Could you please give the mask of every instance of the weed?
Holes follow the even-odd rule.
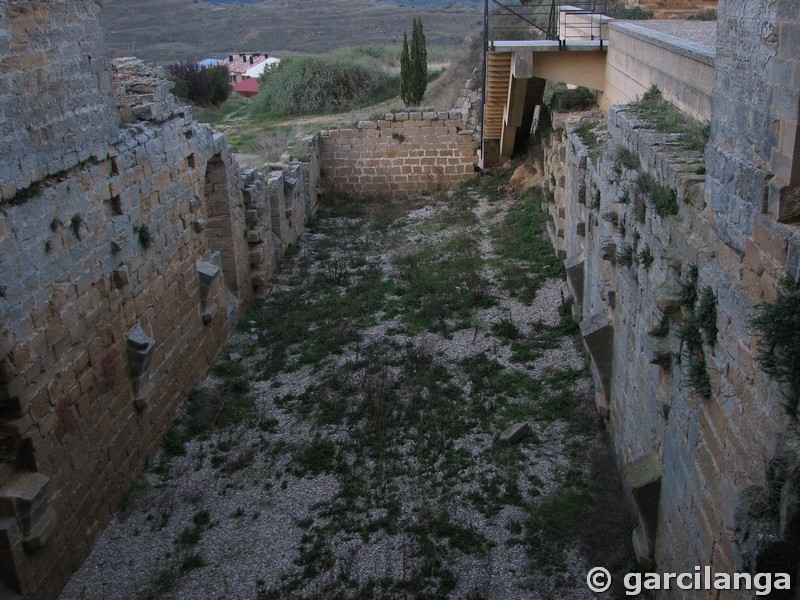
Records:
[[[670,188],[659,185],[654,177],[649,173],[641,173],[637,179],[637,184],[641,192],[647,194],[650,202],[657,214],[663,217],[678,214],[677,192]]]
[[[516,324],[511,320],[507,318],[503,318],[501,321],[492,324],[491,329],[492,333],[506,340],[517,340],[520,336],[520,331]]]
[[[598,139],[596,130],[597,122],[589,120],[582,120],[579,125],[575,127],[574,131],[588,148],[592,149],[598,146]]]
[[[193,553],[186,556],[181,563],[180,568],[181,573],[186,573],[193,570],[200,568],[206,565],[205,561],[199,553]]]
[[[81,240],[80,231],[81,227],[83,223],[83,219],[80,214],[76,214],[71,217],[69,226],[73,234],[77,239]]]
[[[717,9],[706,9],[702,11],[688,16],[686,20],[707,21],[713,21],[717,20]]]
[[[531,507],[524,523],[525,531],[525,548],[529,556],[541,566],[545,574],[552,574],[564,568],[564,551],[569,543],[577,536],[579,526],[583,520],[591,499],[591,486],[586,482],[582,473],[573,470],[568,472],[564,483],[559,491],[542,498]]]
[[[616,19],[631,20],[648,20],[654,18],[654,13],[650,11],[645,10],[638,6],[632,8],[620,7],[609,9],[608,15]]]
[[[52,251],[52,241],[47,239],[44,243],[44,249],[45,253],[48,253]]]
[[[642,249],[637,256],[637,260],[639,264],[646,268],[650,266],[653,262],[654,258],[647,244]]]
[[[616,256],[616,260],[617,264],[626,267],[632,267],[636,260],[636,254],[633,247],[629,243],[624,243],[621,249],[617,252]]]
[[[645,93],[640,101],[631,104],[644,119],[648,121],[658,131],[664,133],[678,133],[681,145],[686,149],[702,152],[708,142],[710,131],[710,124],[698,122],[681,111],[662,97],[660,90],[654,85]]]
[[[399,132],[393,132],[391,136],[391,137],[399,142],[402,142],[406,140],[405,135]]]
[[[697,319],[698,325],[706,334],[706,341],[708,345],[713,346],[715,345],[716,338],[718,331],[716,323],[717,316],[716,307],[717,299],[713,291],[710,287],[705,287],[700,295],[699,303],[695,314]]]
[[[140,244],[145,250],[152,246],[154,242],[154,238],[147,225],[143,224],[144,225],[134,225],[133,230],[137,235]]]
[[[125,514],[133,507],[137,500],[139,498],[151,488],[148,482],[144,477],[140,477],[131,484],[122,497],[117,508],[120,513]]]
[[[698,297],[698,283],[699,273],[698,268],[695,264],[689,267],[686,277],[681,283],[678,295],[679,304],[688,309],[693,309]]]
[[[785,395],[787,411],[796,418],[800,404],[800,300],[800,283],[787,275],[782,281],[775,302],[759,304],[756,308],[756,316],[751,320],[751,325],[759,338],[759,353],[758,364],[768,375],[778,381],[788,383],[788,391]]]
[[[641,224],[645,222],[646,218],[646,214],[647,208],[646,203],[641,193],[637,193],[634,200],[633,207],[633,214],[635,221]]]
[[[649,331],[650,335],[657,338],[662,338],[666,337],[669,333],[670,329],[670,322],[669,318],[665,315],[663,315],[660,320],[658,324]]]
[[[62,222],[56,217],[55,217],[51,220],[50,224],[50,228],[52,232],[56,232],[59,228],[63,226]]]
[[[638,156],[626,148],[624,147],[620,147],[615,164],[630,170],[636,170],[640,168],[640,162]]]

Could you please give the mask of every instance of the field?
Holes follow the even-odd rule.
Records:
[[[422,16],[428,45],[459,46],[468,37],[481,30],[483,15],[473,2],[442,5],[431,0],[415,3],[408,1],[402,5],[374,0],[265,0],[256,3],[214,4],[197,0],[139,0],[133,4],[127,0],[106,0],[102,19],[112,57],[133,56],[162,64],[183,60],[197,60],[208,57],[225,56],[236,51],[265,52],[276,55],[287,53],[320,53],[343,47],[378,44],[401,45],[404,28],[410,30],[413,16]]]

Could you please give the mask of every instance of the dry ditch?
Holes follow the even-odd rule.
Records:
[[[542,235],[541,199],[534,191],[506,192],[507,172],[477,180],[450,195],[415,198],[398,203],[341,199],[322,208],[284,262],[269,301],[246,317],[204,385],[193,392],[154,463],[128,493],[114,519],[63,593],[62,599],[206,598],[465,598],[469,599],[594,598],[583,581],[588,567],[630,568],[629,531],[602,428],[593,410],[593,390],[569,311],[561,268]],[[531,428],[512,445],[497,439],[507,427],[527,422]]]

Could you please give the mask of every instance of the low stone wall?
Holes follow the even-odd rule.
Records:
[[[326,194],[346,194],[358,197],[380,195],[390,197],[398,197],[410,194],[449,189],[473,176],[476,162],[477,141],[475,131],[465,127],[465,109],[441,112],[403,112],[386,114],[384,119],[373,121],[362,121],[354,128],[324,130],[320,133],[321,183]]]
[[[757,367],[758,349],[750,323],[756,302],[773,300],[788,252],[800,251],[800,234],[795,228],[758,224],[739,255],[718,232],[706,191],[703,154],[681,149],[670,135],[656,132],[626,107],[612,107],[608,116],[608,132],[600,121],[598,146],[589,149],[573,131],[581,119],[598,119],[599,113],[553,116],[554,132],[545,141],[544,184],[552,242],[563,258],[583,338],[592,360],[598,411],[606,418],[631,499],[640,517],[633,541],[641,564],[660,571],[691,572],[695,565],[709,565],[716,573],[751,570],[769,543],[784,544],[780,527],[757,529],[751,508],[770,501],[769,485],[783,486],[783,480],[767,481],[777,455],[791,449],[793,424],[783,407],[781,387]],[[691,353],[685,343],[686,328],[698,304],[680,298],[693,279],[699,297],[708,289],[713,295],[715,335],[703,330],[702,349]],[[675,201],[674,210],[658,209],[640,183],[643,174]],[[699,392],[692,370],[702,367],[708,376],[709,394]],[[784,491],[775,510],[785,511],[796,499]]]
[[[608,24],[609,38],[605,88],[601,105],[606,110],[613,105],[628,103],[643,95],[652,85],[658,86],[664,98],[670,101],[683,111],[702,121],[710,121],[712,113],[711,101],[715,75],[714,68],[715,52],[708,47],[680,39],[630,23],[613,21]]]
[[[302,229],[306,216],[315,210],[319,162],[317,137],[303,139],[303,159],[276,165],[267,176],[254,171],[241,174],[225,138],[193,120],[190,109],[176,104],[160,71],[130,58],[114,63],[114,84],[119,115],[129,121],[88,160],[75,162],[57,175],[36,181],[27,195],[0,210],[0,549],[0,583],[28,598],[55,598],[67,578],[77,568],[109,520],[122,494],[150,460],[189,390],[203,380],[240,314],[256,299],[266,296],[277,260]]]

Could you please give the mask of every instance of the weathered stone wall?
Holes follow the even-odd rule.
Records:
[[[72,167],[82,161],[104,154],[107,140],[117,126],[111,90],[111,70],[103,38],[96,26],[100,5],[93,0],[55,0],[51,2],[0,2],[0,138],[0,183],[0,201],[8,200],[35,182]]]
[[[194,121],[189,108],[177,105],[160,70],[130,58],[106,63],[93,3],[29,2],[0,5],[0,11],[20,14],[0,22],[0,38],[20,41],[17,26],[43,28],[30,37],[45,56],[67,66],[45,76],[51,95],[58,95],[58,73],[62,73],[64,97],[75,87],[86,107],[86,112],[26,96],[1,107],[25,123],[42,123],[42,130],[3,138],[8,150],[0,155],[3,192],[0,220],[0,590],[12,590],[27,598],[54,598],[107,523],[119,499],[153,454],[187,392],[203,379],[236,320],[253,300],[268,294],[271,274],[286,245],[294,241],[315,206],[320,153],[315,135],[302,140],[303,157],[276,165],[268,176],[252,171],[241,174],[225,137]],[[25,89],[31,76],[14,45],[3,48],[2,61],[11,89]],[[94,54],[91,64],[84,54],[88,47]]]
[[[771,258],[774,240],[761,237],[748,238],[748,252],[759,256],[760,269],[742,277],[748,258],[738,259],[715,229],[715,218],[706,198],[702,154],[681,149],[668,134],[657,133],[625,107],[613,107],[608,116],[608,130],[597,148],[588,148],[573,131],[581,116],[554,115],[554,130],[545,151],[544,185],[551,202],[542,206],[552,215],[551,237],[557,250],[565,257],[569,283],[576,300],[575,313],[592,360],[599,414],[606,416],[629,491],[641,519],[633,540],[642,563],[661,571],[691,572],[695,565],[710,565],[717,573],[754,569],[757,557],[742,542],[742,514],[747,512],[753,488],[765,486],[769,464],[793,427],[783,407],[780,387],[757,367],[757,345],[749,324],[755,302],[774,295],[784,264]],[[711,289],[715,296],[717,334],[712,343],[704,337],[702,362],[710,378],[711,392],[708,398],[696,391],[691,381],[692,359],[680,337],[690,314],[679,302],[681,286],[690,279],[693,268],[697,268],[697,290]],[[641,172],[651,174],[660,186],[676,191],[678,214],[660,216],[638,183]],[[618,158],[621,147],[637,155],[641,165],[631,169]],[[783,244],[800,245],[800,232],[785,230]],[[657,332],[661,323],[668,323],[668,331]]]
[[[468,109],[453,110],[447,112],[411,112],[389,113],[382,120],[361,122],[354,128],[325,130],[320,133],[321,173],[322,185],[326,193],[360,196],[379,195],[395,197],[427,191],[446,190],[473,176],[476,162],[477,143],[474,130],[464,127]]]

